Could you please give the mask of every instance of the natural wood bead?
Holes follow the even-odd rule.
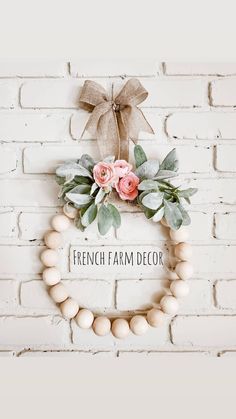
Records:
[[[174,270],[169,270],[167,273],[168,279],[170,280],[174,280],[179,279],[178,275],[177,274]]]
[[[185,280],[187,280],[192,277],[193,273],[193,268],[192,264],[186,261],[181,261],[183,262],[180,262],[176,265],[175,270],[180,279]]]
[[[189,236],[189,232],[187,228],[186,227],[182,227],[177,230],[174,230],[170,229],[170,238],[174,241],[179,242],[183,242],[187,240],[188,240]]]
[[[70,221],[68,217],[63,214],[59,214],[55,216],[54,216],[51,222],[52,228],[58,232],[62,232],[68,229],[70,225]]]
[[[49,249],[45,249],[41,254],[41,260],[43,264],[47,267],[52,267],[56,265],[58,261],[58,254],[55,250]]]
[[[76,216],[78,212],[79,211],[70,204],[71,203],[66,203],[63,207],[63,211],[66,216],[71,219],[74,219]]]
[[[59,270],[58,269],[54,267],[49,267],[51,268],[46,268],[43,272],[42,277],[43,275],[43,279],[46,285],[51,286],[52,286],[60,282],[61,278],[61,274]]]
[[[147,312],[147,320],[149,324],[153,327],[158,327],[162,325],[164,321],[165,316],[163,312],[161,310],[154,308],[153,308]]]
[[[100,316],[96,318],[93,323],[93,329],[95,334],[99,336],[103,336],[107,335],[110,331],[111,327],[111,323],[109,319],[107,317],[103,316]]]
[[[148,324],[144,316],[140,315],[136,315],[130,319],[130,328],[132,332],[136,335],[144,335],[148,328]]]
[[[78,326],[83,329],[89,329],[92,325],[94,320],[94,316],[92,312],[90,310],[86,309],[81,309],[78,313],[75,318],[75,320]]]
[[[166,218],[162,218],[160,222],[161,222],[161,224],[165,227],[169,227],[165,219]]]
[[[68,293],[65,287],[62,283],[58,283],[50,288],[49,293],[51,297],[55,303],[60,303],[64,301],[68,298]]]
[[[182,298],[188,295],[189,291],[189,287],[187,283],[185,281],[181,280],[176,280],[171,283],[170,288],[171,291],[174,296],[174,297],[178,298]]]
[[[127,337],[130,331],[129,324],[127,320],[123,319],[117,319],[113,321],[112,326],[112,333],[116,338],[121,339]]]
[[[62,313],[63,316],[69,319],[71,319],[75,317],[78,312],[79,308],[78,302],[71,298],[69,298],[60,304],[60,309]]]
[[[62,237],[60,233],[56,231],[49,231],[45,234],[44,239],[44,241],[47,247],[51,249],[56,249],[61,246],[62,242]]]
[[[187,261],[191,260],[192,254],[192,248],[190,244],[189,243],[181,242],[182,243],[178,243],[175,247],[175,256],[179,259],[183,261]]]
[[[179,308],[179,306],[178,302],[176,298],[172,296],[167,295],[163,297],[162,298],[160,302],[161,309],[162,309],[164,313],[171,315],[175,315],[177,312]]]

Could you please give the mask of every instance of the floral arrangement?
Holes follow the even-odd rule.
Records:
[[[190,203],[190,197],[197,192],[197,188],[182,189],[171,184],[169,180],[177,175],[178,167],[178,161],[175,148],[170,152],[160,164],[158,160],[147,159],[145,152],[140,145],[134,146],[135,168],[125,160],[117,160],[110,156],[99,162],[95,162],[89,155],[83,154],[79,160],[66,162],[56,169],[56,179],[61,188],[59,196],[70,206],[78,209],[75,223],[77,227],[83,230],[97,218],[98,228],[101,235],[105,235],[111,227],[120,228],[121,218],[118,209],[110,202],[111,194],[115,192],[121,200],[132,202],[139,206],[147,218],[157,222],[164,218],[170,228],[177,230],[183,225],[190,225],[191,219],[183,203]]]

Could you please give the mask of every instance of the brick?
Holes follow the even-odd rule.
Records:
[[[64,114],[53,114],[45,113],[41,114],[36,112],[34,113],[19,112],[17,113],[0,113],[0,140],[7,142],[29,142],[33,141],[44,142],[54,142],[63,141],[70,138],[69,131],[69,116]]]
[[[195,246],[193,250],[193,264],[195,268],[195,273],[197,274],[201,273],[206,275],[223,274],[235,274],[235,263],[234,263],[236,247],[234,246],[217,246],[211,245],[209,246]]]
[[[20,101],[23,108],[79,108],[79,99],[83,82],[82,80],[78,81],[74,79],[75,80],[48,80],[28,81],[24,83],[21,89],[21,97]]]
[[[236,78],[223,78],[225,79],[220,79],[216,80],[211,83],[211,98],[213,106],[235,106],[236,104],[236,97],[235,99],[236,91]]]
[[[11,148],[7,147],[3,145],[0,145],[0,174],[10,173],[11,172],[15,170],[17,165],[16,155],[15,151]]]
[[[232,192],[236,187],[236,179],[232,178],[219,178],[217,179],[196,179],[191,181],[187,187],[194,187],[198,188],[197,194],[193,196],[191,202],[195,204],[204,204],[208,203],[212,204],[216,203],[235,204],[236,202],[236,198]]]
[[[203,106],[205,102],[206,94],[207,90],[206,83],[199,79],[178,79],[172,80],[164,78],[160,80],[152,80],[148,79],[142,80],[142,83],[149,93],[148,98],[142,103],[141,107],[196,107]]]
[[[235,240],[236,238],[236,213],[216,213],[215,216],[215,235],[217,239],[230,240]]]
[[[27,147],[24,151],[24,173],[55,173],[57,166],[61,164],[67,160],[72,160],[77,159],[83,154],[89,154],[95,159],[99,159],[99,154],[97,142],[84,142],[76,146],[35,146]]]
[[[236,280],[220,280],[222,281],[217,281],[215,289],[216,289],[216,296],[217,306],[220,308],[227,309],[231,309],[235,310],[236,308]]]
[[[15,82],[4,81],[0,81],[0,108],[14,108],[17,103],[18,99],[18,90],[17,86]]]
[[[153,76],[157,74],[157,66],[154,60],[124,60],[126,61],[116,59],[108,60],[97,60],[95,65],[94,60],[82,59],[84,60],[79,60],[70,62],[70,72],[72,76],[77,77],[99,77],[112,76],[116,77],[125,76],[129,77],[148,76]]]
[[[0,188],[1,204],[4,206],[10,206],[8,205],[17,206],[57,206],[59,202],[57,197],[58,191],[58,187],[55,181],[50,179],[40,180],[31,179],[29,180],[18,179],[16,180],[0,180]]]
[[[236,146],[234,145],[218,145],[217,147],[216,162],[216,169],[221,172],[236,172],[236,163],[235,159],[236,153]]]
[[[166,130],[169,136],[170,137],[180,139],[196,139],[205,140],[228,139],[236,139],[236,120],[234,112],[213,112],[209,111],[207,112],[198,112],[194,113],[188,112],[183,112],[172,114],[166,119]]]
[[[16,224],[16,215],[13,211],[9,210],[1,210],[0,213],[0,237],[9,237],[7,238],[13,237],[15,236]]]
[[[183,357],[185,361],[188,358],[196,358],[209,356],[209,352],[205,351],[191,351],[156,351],[143,351],[135,352],[131,351],[129,352],[123,351],[119,351],[118,357],[120,358],[135,359],[139,360],[143,358],[157,360],[170,361],[174,361],[179,362]]]
[[[147,280],[137,281],[139,280],[125,280],[117,282],[117,287],[116,304],[118,310],[146,310],[151,308],[152,304],[159,303],[161,298],[169,288],[169,281]],[[208,311],[210,309],[212,301],[211,296],[211,286],[209,281],[203,280],[191,280],[188,281],[190,288],[190,293],[186,299],[180,299],[180,313],[188,314],[204,312]]]
[[[10,77],[61,77],[66,75],[67,69],[67,63],[63,62],[55,61],[49,62],[37,61],[39,62],[33,61],[35,62],[1,62],[0,67],[0,77],[5,77],[3,78]]]
[[[235,346],[236,342],[236,317],[224,316],[192,316],[186,317],[178,316],[173,322],[171,327],[173,343],[176,345],[210,347],[218,347]]]
[[[13,274],[40,273],[42,270],[42,265],[39,258],[40,254],[43,249],[42,247],[24,246],[5,246],[3,244],[0,248],[1,252],[1,265],[0,274]]]
[[[83,330],[78,327],[73,320],[72,325],[72,335],[73,343],[79,346],[80,350],[91,350],[92,347],[94,351],[117,349],[128,349],[133,351],[138,350],[143,350],[156,349],[164,346],[168,343],[169,339],[169,332],[168,330],[169,324],[168,320],[161,328],[149,328],[146,334],[138,337],[131,333],[125,339],[121,340],[114,338],[111,333],[103,337],[102,339],[95,335],[91,329],[87,330]]]
[[[63,281],[70,295],[77,300],[80,306],[92,309],[96,309],[100,308],[104,309],[110,307],[112,303],[113,288],[111,283],[101,280],[92,281],[92,280],[67,280]],[[21,304],[25,307],[35,309],[37,308],[58,311],[56,306],[49,296],[47,290],[42,280],[38,281],[31,281],[22,283],[21,288]]]
[[[165,74],[170,75],[236,75],[236,64],[234,63],[188,63],[180,62],[176,63],[172,62],[168,62],[164,64],[165,66]]]
[[[38,350],[27,350],[29,351],[22,352],[17,356],[22,357],[47,357],[63,357],[70,358],[72,357],[77,359],[83,361],[83,359],[94,358],[105,358],[110,357],[108,358],[113,358],[117,355],[113,352],[109,351],[94,352],[86,351],[88,352],[83,351],[69,350],[46,350],[42,351]],[[1,352],[0,355],[1,357]]]
[[[139,140],[143,139],[146,140],[155,138],[159,140],[160,138],[160,134],[163,130],[163,116],[159,114],[157,110],[151,109],[143,109],[143,112],[147,120],[153,129],[155,135],[147,133],[141,132],[139,134]],[[80,140],[84,129],[90,115],[89,113],[81,110],[72,115],[71,122],[71,133],[72,137],[76,140]],[[83,139],[95,139],[86,131],[83,136]]]
[[[68,322],[59,317],[18,317],[9,316],[9,317],[0,317],[0,346],[13,346],[25,345],[29,346],[34,345],[38,346],[47,345],[61,345],[68,344],[70,331]]]
[[[0,280],[0,309],[2,309],[6,310],[6,309],[10,310],[16,306],[17,302],[17,298],[18,286],[16,281],[8,280]]]

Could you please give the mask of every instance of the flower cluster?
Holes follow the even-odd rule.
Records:
[[[94,166],[93,171],[94,179],[96,183],[99,187],[104,189],[106,192],[110,192],[112,188],[115,188],[119,196],[123,200],[127,200],[132,201],[138,196],[138,190],[139,178],[131,171],[133,166],[124,160],[117,160],[113,163],[99,162]]]
[[[191,221],[186,208],[186,203],[190,204],[190,197],[198,191],[194,188],[183,189],[172,184],[169,179],[177,176],[178,162],[175,148],[170,152],[161,163],[155,159],[148,159],[144,151],[140,145],[136,145],[134,149],[135,166],[134,170],[131,164],[124,160],[115,160],[112,155],[97,163],[88,155],[83,155],[77,161],[69,161],[57,168],[56,179],[61,188],[59,197],[65,200],[67,206],[71,205],[77,209],[76,226],[83,230],[97,218],[99,234],[105,235],[111,227],[119,228],[122,219],[119,212],[112,202],[113,192],[117,193],[120,199],[126,201],[132,201],[137,204],[147,218],[157,222],[164,218],[166,223],[173,229],[177,230],[183,225],[188,225]]]

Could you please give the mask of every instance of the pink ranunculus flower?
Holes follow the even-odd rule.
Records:
[[[117,177],[116,173],[115,172],[113,164],[104,162],[99,162],[94,166],[93,171],[94,179],[98,186],[102,188],[107,188],[113,185]]]
[[[129,174],[121,178],[117,183],[115,187],[119,195],[122,200],[128,200],[132,201],[136,198],[138,194],[138,190],[139,178],[132,172],[129,173]]]
[[[116,173],[119,178],[121,178],[125,176],[129,173],[130,173],[132,169],[132,165],[127,162],[128,161],[122,160],[116,160],[114,163],[114,168]]]

